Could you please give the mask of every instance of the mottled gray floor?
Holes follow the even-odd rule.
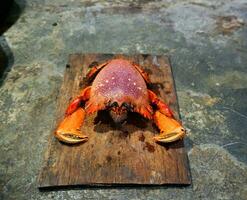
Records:
[[[0,37],[0,43],[3,47],[7,43],[11,52],[7,52],[14,58],[10,71],[5,77],[0,88],[0,153],[0,199],[134,199],[247,199],[247,193],[247,43],[247,0],[202,0],[124,1],[114,2],[99,0],[90,1],[62,0],[18,0],[22,12],[17,22]],[[69,54],[74,52],[127,53],[140,53],[167,54],[171,56],[181,113],[184,124],[188,131],[188,136],[185,141],[189,157],[193,183],[190,187],[128,188],[98,189],[82,189],[40,192],[37,188],[36,178],[42,163],[44,152],[47,146],[48,136],[52,127],[55,113],[56,99],[63,75],[65,65]]]

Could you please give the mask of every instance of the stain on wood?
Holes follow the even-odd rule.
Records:
[[[129,114],[127,123],[120,127],[115,127],[106,111],[102,111],[86,117],[82,130],[85,133],[89,135],[89,141],[83,144],[71,145],[67,145],[60,142],[51,135],[49,141],[48,148],[45,157],[44,165],[39,176],[39,188],[57,186],[72,186],[85,185],[89,186],[98,185],[106,186],[123,185],[149,185],[180,184],[187,185],[191,183],[188,161],[187,155],[185,151],[183,141],[178,141],[171,144],[164,145],[160,145],[154,142],[153,136],[159,133],[152,121],[147,120],[135,113]],[[168,58],[166,56],[136,55],[129,56],[106,54],[74,54],[69,56],[69,62],[66,66],[65,73],[58,100],[56,124],[54,126],[54,130],[63,117],[66,107],[73,98],[78,95],[79,90],[86,87],[88,83],[83,79],[88,71],[88,67],[105,61],[114,58],[122,57],[132,60],[140,65],[150,74],[150,78],[153,83],[149,87],[169,105],[175,113],[175,117],[179,120],[178,106],[172,73]]]

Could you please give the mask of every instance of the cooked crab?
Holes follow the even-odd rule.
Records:
[[[91,114],[100,110],[109,110],[111,116],[115,123],[122,123],[127,117],[127,112],[136,112],[144,117],[154,121],[154,122],[160,131],[159,135],[154,137],[155,141],[163,143],[169,143],[183,138],[185,134],[185,130],[181,124],[175,119],[171,110],[155,93],[147,88],[147,84],[151,82],[147,73],[142,70],[138,65],[128,60],[122,59],[114,59],[92,68],[86,76],[87,79],[93,79],[91,87],[89,86],[82,90],[78,97],[73,100],[66,110],[65,117],[59,125],[57,129],[54,133],[58,140],[68,143],[76,143],[88,141],[88,136],[80,131],[86,114]],[[85,104],[84,109],[82,106],[84,102]]]

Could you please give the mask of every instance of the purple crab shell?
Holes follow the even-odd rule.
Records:
[[[114,59],[109,62],[97,75],[92,83],[90,99],[88,105],[96,110],[105,109],[110,103],[117,102],[120,107],[124,103],[129,103],[134,107],[136,112],[140,111],[142,108],[149,107],[149,102],[147,86],[144,79],[140,73],[130,61],[122,59]]]

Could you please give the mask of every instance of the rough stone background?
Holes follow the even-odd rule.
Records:
[[[247,0],[155,0],[116,1],[94,0],[89,1],[75,0],[16,0],[16,8],[19,12],[18,20],[0,37],[1,47],[9,59],[9,66],[1,80],[0,94],[0,199],[124,199],[247,199],[247,193],[247,46]],[[181,113],[184,124],[188,131],[188,136],[185,141],[190,162],[193,184],[188,187],[164,187],[112,188],[108,189],[98,188],[79,188],[72,190],[60,190],[40,192],[37,188],[37,176],[42,164],[44,152],[47,146],[47,142],[53,123],[58,92],[69,53],[86,53],[90,52],[109,53],[141,53],[164,54],[170,55],[174,73]]]

